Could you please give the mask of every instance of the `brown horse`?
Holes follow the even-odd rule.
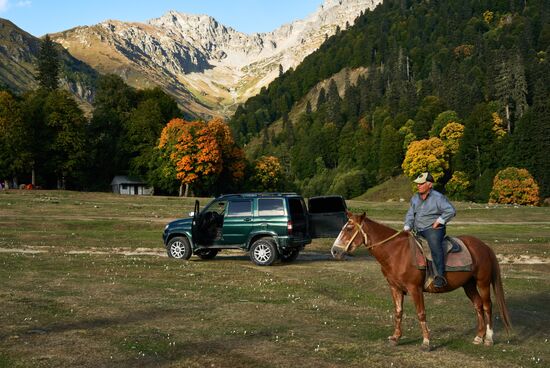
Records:
[[[430,334],[427,326],[423,292],[437,293],[450,291],[462,287],[474,306],[477,316],[477,333],[472,343],[479,344],[484,343],[488,346],[493,344],[492,304],[491,300],[490,285],[492,285],[503,322],[508,333],[511,329],[510,320],[504,297],[499,265],[495,255],[491,248],[480,240],[471,236],[459,236],[470,252],[472,257],[472,270],[467,272],[448,272],[446,275],[448,283],[445,287],[436,289],[431,285],[425,290],[424,285],[425,271],[419,269],[414,265],[409,242],[410,232],[406,231],[399,232],[384,225],[371,220],[365,214],[357,215],[348,212],[348,220],[333,245],[331,251],[334,258],[341,259],[344,254],[351,253],[359,247],[364,244],[380,264],[383,273],[389,283],[394,304],[395,327],[393,335],[388,338],[391,344],[397,344],[402,334],[401,326],[404,294],[412,295],[423,336],[422,349],[430,350]]]

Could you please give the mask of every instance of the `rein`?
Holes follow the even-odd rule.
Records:
[[[366,247],[367,249],[371,249],[377,246],[382,245],[392,239],[396,237],[403,232],[402,230],[383,240],[374,244],[368,245],[368,236],[363,229],[361,225],[357,223],[350,219],[349,221],[354,225],[357,229],[346,245],[343,251],[347,253],[351,244],[354,240],[360,231],[362,233],[363,237],[363,243]]]

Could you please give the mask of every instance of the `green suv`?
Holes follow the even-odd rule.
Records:
[[[203,210],[199,212],[199,201],[195,202],[195,209],[188,218],[179,219],[166,224],[163,235],[164,244],[170,257],[182,259],[189,259],[193,253],[203,259],[213,259],[221,249],[241,249],[248,252],[252,261],[258,265],[270,265],[278,259],[284,262],[290,262],[296,259],[302,249],[315,238],[328,237],[336,237],[347,220],[345,200],[339,196],[314,197],[309,199],[307,208],[304,198],[295,193],[247,193],[222,195],[210,202]]]

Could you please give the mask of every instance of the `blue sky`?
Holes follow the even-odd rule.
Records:
[[[313,12],[322,4],[324,0],[0,0],[0,17],[8,19],[24,30],[33,35],[39,37],[49,33],[54,33],[81,25],[92,25],[108,19],[143,22],[150,19],[160,17],[168,11],[173,10],[185,13],[210,15],[223,24],[245,33],[268,32],[294,20],[303,18]]]

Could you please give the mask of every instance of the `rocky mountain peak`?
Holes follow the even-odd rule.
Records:
[[[97,68],[100,72],[120,74],[129,84],[139,87],[159,85],[176,97],[182,106],[199,115],[229,115],[237,105],[256,93],[278,76],[281,66],[284,71],[294,68],[308,55],[317,49],[327,37],[333,35],[337,28],[345,29],[346,24],[353,24],[356,17],[363,11],[373,8],[383,0],[326,0],[317,10],[306,18],[283,25],[274,31],[265,33],[245,34],[222,24],[210,16],[187,14],[172,10],[158,18],[151,19],[146,23],[107,21],[97,26],[75,28],[52,36],[53,40],[60,43],[78,58]]]

